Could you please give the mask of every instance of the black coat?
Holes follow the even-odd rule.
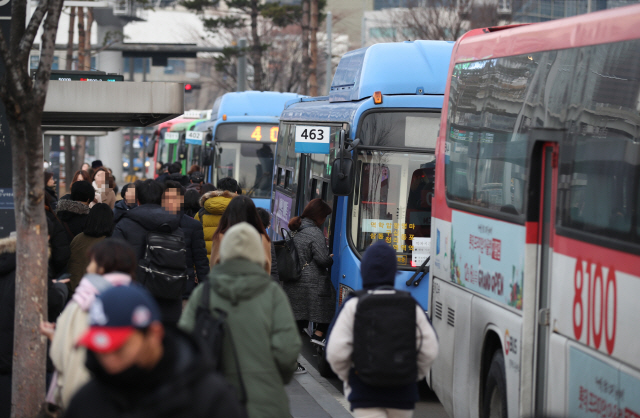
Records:
[[[0,374],[10,374],[12,369],[14,330],[15,300],[16,247],[16,238],[5,238],[0,240]],[[49,279],[47,296],[48,300],[48,320],[53,322],[64,308],[66,301],[66,297],[64,293],[66,286],[59,286],[54,284]],[[53,369],[48,357],[48,370],[52,371]]]
[[[54,212],[55,211],[58,203],[58,200],[56,192],[53,188],[46,186],[45,187],[45,192],[50,196],[51,200],[51,208]]]
[[[142,418],[183,418],[238,418],[242,417],[239,403],[234,390],[221,375],[213,371],[210,361],[201,346],[185,333],[168,327],[165,334],[163,359],[135,385],[119,382],[105,372],[91,353],[87,354],[87,366],[93,376],[92,380],[80,389],[73,398],[65,414],[65,418],[112,418],[126,416]]]
[[[165,172],[161,174],[155,180],[164,185],[164,182],[169,179],[169,173],[167,172]]]
[[[89,206],[83,204],[83,203],[71,200],[61,199],[58,203],[56,214],[58,218],[68,232],[70,232],[70,241],[81,232],[83,232],[86,221],[90,210]]]
[[[183,231],[185,236],[187,269],[189,278],[185,292],[182,298],[187,300],[196,285],[195,279],[197,275],[199,283],[205,280],[209,272],[209,263],[203,231],[201,223],[186,215],[180,214],[180,227]]]
[[[180,220],[178,215],[172,214],[164,210],[161,206],[153,204],[145,204],[134,208],[128,211],[120,220],[115,227],[112,237],[122,239],[131,244],[139,261],[145,257],[147,232],[156,231],[162,226],[166,224],[172,233],[184,236],[183,230],[179,228]],[[171,300],[156,298],[162,312],[162,316],[165,323],[176,324],[180,316],[182,309],[182,304],[181,299]],[[139,267],[137,274],[142,278],[142,272]]]
[[[48,275],[50,279],[57,279],[62,273],[66,272],[67,265],[70,257],[70,241],[68,233],[53,213],[49,211],[45,211],[48,223],[49,244],[51,253],[49,259]]]
[[[114,214],[114,224],[118,222],[127,212],[137,206],[137,204],[135,204],[131,207],[127,205],[125,200],[123,199],[121,200],[116,202],[113,210]]]

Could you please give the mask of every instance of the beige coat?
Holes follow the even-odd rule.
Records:
[[[216,238],[215,234],[212,238],[211,257],[211,266],[213,266],[220,263],[220,245],[225,234],[219,234]],[[261,234],[262,243],[265,253],[265,268],[266,272],[270,274],[271,270],[272,257],[271,256],[271,243],[267,237]]]
[[[90,380],[90,375],[85,366],[86,352],[85,347],[76,347],[76,343],[88,328],[89,322],[88,312],[83,311],[77,303],[71,300],[56,321],[56,331],[50,347],[49,355],[58,373],[57,386],[54,392],[55,403],[64,409],[68,407],[73,395],[85,384]]]

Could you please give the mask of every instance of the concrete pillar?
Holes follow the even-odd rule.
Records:
[[[116,181],[121,186],[124,182],[122,161],[124,140],[122,130],[111,132],[106,136],[96,137],[96,151],[97,158],[101,160],[105,166],[111,168]],[[103,51],[98,54],[97,61],[97,69],[109,73],[123,74],[123,55],[121,51]],[[109,31],[112,37],[114,33],[119,33],[123,31],[123,27],[105,26],[98,25],[98,43],[103,44],[104,39]]]

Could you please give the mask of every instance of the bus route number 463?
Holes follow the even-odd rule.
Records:
[[[330,127],[306,126],[296,126],[296,142],[329,142],[330,138]]]

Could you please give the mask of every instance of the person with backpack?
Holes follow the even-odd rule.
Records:
[[[217,229],[221,218],[231,200],[237,196],[238,183],[234,178],[226,177],[217,181],[217,190],[204,193],[200,199],[200,204],[201,208],[194,218],[202,223],[204,237],[207,248],[207,254],[210,260],[213,236]]]
[[[220,263],[212,267],[208,281],[194,290],[179,322],[179,327],[188,332],[202,334],[198,328],[199,309],[205,297],[204,305],[215,318],[226,314],[226,324],[218,363],[228,380],[237,388],[240,400],[244,401],[249,418],[279,418],[290,417],[289,402],[283,386],[292,379],[302,342],[297,332],[293,314],[281,287],[271,279],[265,268],[266,259],[260,235],[255,227],[244,221],[229,228],[224,235],[220,248]]]
[[[184,188],[178,183],[174,181],[168,180],[165,183],[165,190],[162,201],[162,205],[165,210],[178,216],[180,220],[179,224],[185,235],[186,255],[185,253],[187,267],[188,281],[182,297],[183,303],[187,300],[199,281],[205,281],[209,271],[209,263],[206,252],[206,246],[204,240],[203,231],[200,223],[194,219],[186,215],[183,210],[184,204]]]
[[[163,321],[168,324],[176,324],[179,318],[182,310],[182,295],[186,287],[188,278],[186,260],[186,247],[184,233],[179,227],[180,221],[177,215],[166,211],[161,206],[164,187],[155,180],[148,180],[136,184],[136,198],[138,206],[128,211],[116,225],[112,236],[126,241],[134,247],[138,261],[137,279],[152,293],[161,309]]]
[[[350,404],[356,418],[412,418],[415,404],[419,398],[417,382],[425,377],[438,352],[437,337],[423,309],[408,292],[393,290],[397,268],[396,252],[387,244],[379,240],[367,250],[362,258],[361,269],[363,289],[344,302],[331,327],[326,345],[326,358],[332,369],[344,383],[344,393]]]
[[[78,339],[78,345],[87,348],[87,366],[93,377],[73,397],[65,414],[66,418],[105,418],[126,417],[153,418],[242,418],[240,406],[229,383],[218,373],[214,371],[208,354],[199,342],[187,334],[172,327],[165,327],[160,321],[159,307],[147,290],[134,284],[127,286],[118,286],[110,288],[98,295],[89,309],[90,328]]]

